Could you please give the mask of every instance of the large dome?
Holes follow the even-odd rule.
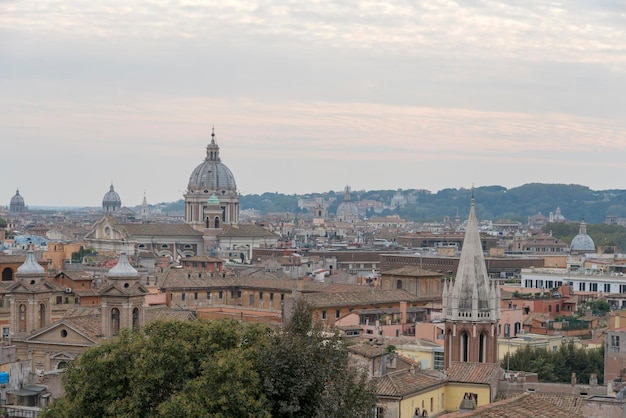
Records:
[[[218,195],[230,194],[237,191],[235,179],[231,171],[226,165],[222,163],[219,154],[219,147],[215,141],[215,136],[213,132],[211,142],[207,147],[205,160],[194,169],[190,177],[188,187],[189,191],[193,191],[203,193],[214,193]]]
[[[222,163],[219,154],[219,147],[216,142],[214,129],[211,134],[211,140],[206,149],[206,156],[203,162],[194,169],[190,177],[187,189],[184,195],[185,201],[185,208],[184,217],[185,223],[192,225],[196,230],[219,229],[223,225],[237,225],[239,217],[239,195],[234,176],[228,167]]]
[[[571,243],[570,248],[570,252],[575,253],[586,253],[595,252],[595,244],[593,240],[586,232],[586,223],[582,220],[579,230],[579,234],[574,237]]]
[[[115,211],[121,208],[121,200],[119,195],[114,189],[114,187],[111,183],[110,189],[103,197],[102,205],[104,212],[110,213]]]
[[[349,186],[346,186],[344,193],[344,201],[338,207],[336,213],[336,217],[339,222],[346,222],[353,223],[359,221],[359,211],[356,205],[351,202],[351,190]]]
[[[13,212],[23,212],[25,209],[25,203],[23,197],[20,195],[19,190],[16,190],[16,194],[11,198],[10,203],[10,211]]]

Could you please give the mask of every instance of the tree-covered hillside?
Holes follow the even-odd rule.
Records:
[[[480,218],[493,220],[508,219],[523,222],[530,216],[540,213],[547,215],[560,207],[562,213],[567,219],[577,221],[584,218],[587,223],[602,223],[608,214],[626,218],[626,190],[613,190],[595,191],[583,185],[546,184],[532,183],[509,189],[501,186],[485,186],[475,188],[476,210]],[[441,220],[444,216],[454,217],[458,212],[463,220],[469,211],[471,192],[470,188],[453,189],[442,189],[436,193],[428,193],[421,189],[402,190],[403,195],[413,202],[394,209],[387,209],[380,215],[397,214],[408,220],[419,221],[432,221]],[[327,193],[296,195],[286,195],[278,193],[265,193],[261,195],[246,195],[241,198],[241,209],[258,209],[261,213],[278,212],[298,212],[298,198],[303,197],[307,198],[320,197],[327,199],[335,199],[328,211],[332,213],[343,200],[343,193],[333,191]],[[368,199],[379,201],[388,206],[397,190],[376,190],[374,191],[352,191],[352,201]]]

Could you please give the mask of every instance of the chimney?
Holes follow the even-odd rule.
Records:
[[[574,386],[576,385],[577,381],[576,373],[573,372],[571,375],[571,385]]]
[[[407,302],[405,301],[401,301],[400,304],[400,312],[401,318],[400,323],[403,325],[407,323]]]

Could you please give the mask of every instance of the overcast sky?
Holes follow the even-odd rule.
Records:
[[[584,184],[594,189],[626,188],[626,2],[620,0],[424,1],[308,1],[80,0],[34,1],[0,0],[0,205],[7,205],[18,187],[28,206],[52,205],[99,206],[112,181],[125,206],[140,205],[145,191],[150,204],[181,199],[192,170],[203,161],[213,125],[223,162],[233,171],[241,194],[270,192],[301,193],[340,190],[347,184],[356,189],[426,188],[434,192],[443,188],[494,185],[513,187],[531,182]]]

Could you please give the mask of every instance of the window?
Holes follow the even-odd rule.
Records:
[[[259,300],[263,300],[263,292],[259,292]]]
[[[56,296],[56,304],[59,305],[63,303],[63,297],[61,296]]]
[[[479,341],[479,362],[482,363],[486,362],[486,347],[487,345],[486,340],[487,336],[484,332],[480,334]]]
[[[598,284],[596,283],[590,283],[590,291],[597,292],[598,290]]]
[[[119,333],[120,327],[120,313],[118,309],[114,307],[111,311],[111,335],[116,337]]]
[[[274,293],[270,293],[270,298],[269,296],[271,302],[272,301],[274,300]]]
[[[220,290],[218,296],[218,297],[220,300],[223,299],[223,292],[224,291]]]
[[[551,313],[552,311],[552,305],[548,305],[548,312]]]
[[[464,362],[468,362],[469,358],[469,337],[466,331],[461,334],[460,343],[460,361]]]
[[[3,327],[2,330],[2,335],[3,339],[5,339],[9,338],[10,332],[10,328],[8,327]]]
[[[139,309],[135,307],[132,312],[132,327],[135,328],[139,326]]]
[[[604,292],[609,293],[611,292],[611,285],[609,283],[605,283],[604,286]]]
[[[620,341],[620,336],[616,335],[612,335],[611,338],[611,345],[610,343],[611,348],[615,351],[619,351]]]
[[[581,282],[580,284],[579,282],[579,290],[582,291],[586,291],[586,283]]]
[[[284,301],[285,295],[281,293],[281,295],[280,300],[283,301]]]
[[[25,332],[26,330],[26,306],[23,304],[21,304],[18,309],[19,315],[19,328],[18,328],[20,332]]]
[[[194,292],[194,300],[198,300],[198,292]]]
[[[321,315],[322,319],[322,320],[326,320],[327,318],[327,311],[325,310],[323,310]]]
[[[40,304],[39,311],[39,327],[41,328],[45,327],[46,321],[46,308],[45,304]]]
[[[626,293],[626,285],[622,284],[619,287],[619,292],[622,293]]]
[[[239,300],[242,296],[242,292],[241,290],[237,290],[237,297]]]
[[[338,319],[340,316],[340,311],[338,308],[335,312],[335,319]]]
[[[443,351],[437,351],[433,353],[434,357],[433,358],[433,368],[436,370],[443,370],[444,366],[444,355]]]
[[[185,301],[186,298],[186,294],[183,292],[181,295],[181,300],[184,301]]]

